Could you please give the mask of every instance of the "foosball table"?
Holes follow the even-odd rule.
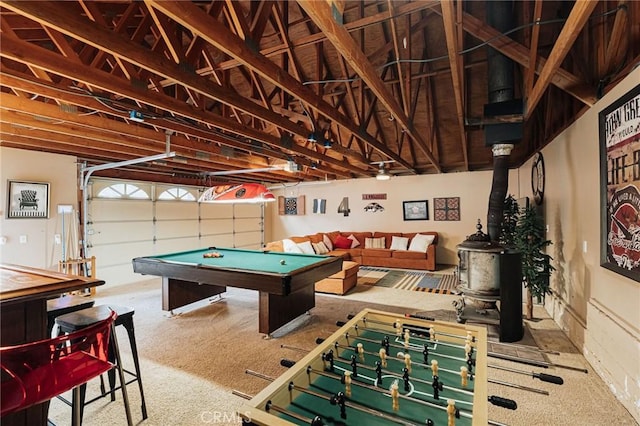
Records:
[[[497,397],[487,397],[487,340],[486,329],[477,326],[416,318],[374,310],[366,309],[353,317],[331,336],[319,342],[318,346],[295,364],[291,362],[291,368],[248,402],[242,413],[248,425],[386,425],[391,424],[447,426],[487,425],[488,402],[515,409],[515,402]]]

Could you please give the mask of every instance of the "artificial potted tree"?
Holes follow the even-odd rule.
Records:
[[[527,290],[526,316],[529,320],[533,319],[533,297],[536,297],[537,301],[541,302],[546,294],[551,294],[550,287],[550,275],[555,269],[551,264],[552,257],[543,250],[553,242],[545,238],[545,227],[541,217],[534,206],[526,206],[520,210],[515,228],[514,237],[515,248],[521,253],[523,281]]]

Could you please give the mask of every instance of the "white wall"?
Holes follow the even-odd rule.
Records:
[[[0,262],[16,264],[55,270],[62,255],[62,244],[56,244],[54,236],[62,233],[62,215],[57,214],[57,206],[61,204],[75,206],[77,197],[76,158],[71,156],[52,154],[0,147],[0,236],[6,237],[7,243],[0,246]],[[20,180],[50,183],[50,219],[7,219],[7,180]],[[27,243],[20,243],[20,236],[27,236]]]
[[[440,234],[436,257],[438,263],[447,264],[457,264],[457,245],[475,232],[478,219],[482,222],[484,232],[487,232],[487,217],[489,196],[493,175],[491,171],[411,176],[397,176],[387,181],[379,181],[374,178],[336,181],[320,185],[288,184],[284,190],[279,186],[272,187],[274,194],[289,197],[304,195],[306,199],[306,216],[277,215],[277,205],[270,205],[271,213],[267,236],[268,241],[320,232],[339,231],[372,231],[395,232],[436,231]],[[433,197],[460,197],[461,209],[461,221],[434,221],[433,206]],[[403,221],[403,202],[415,200],[428,200],[429,219],[425,221]],[[521,195],[517,192],[519,185],[517,171],[510,171],[509,193],[517,197],[524,196],[531,196],[530,191]],[[323,198],[327,200],[326,214],[312,214],[313,198]],[[349,198],[350,215],[346,217],[336,211],[344,196]],[[365,212],[364,207],[372,201],[377,202],[386,209],[382,212]],[[386,194],[387,200],[365,200],[361,199],[363,194]]]
[[[553,243],[548,252],[554,257],[553,264],[557,270],[552,276],[553,295],[546,298],[546,308],[576,346],[582,350],[586,358],[636,419],[640,422],[640,283],[611,271],[600,266],[600,174],[598,113],[640,82],[640,68],[637,69],[542,151],[546,167],[546,189],[543,207],[549,228],[548,237]],[[520,169],[521,189],[528,188],[531,164],[527,163]]]

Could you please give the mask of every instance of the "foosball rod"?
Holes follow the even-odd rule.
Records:
[[[398,319],[396,322],[392,323],[370,319],[363,317],[361,320],[367,329],[367,322],[383,325],[390,326],[397,329],[397,324],[400,320]],[[419,332],[424,332],[429,330],[419,325],[410,324],[402,324],[402,327],[411,330]],[[462,336],[454,334],[442,332],[439,332],[441,335],[459,339],[466,340],[467,336]],[[354,315],[348,315],[347,317],[349,320],[354,318]],[[475,336],[472,336],[472,343],[476,340]]]
[[[518,389],[540,394],[548,396],[549,392],[548,391],[530,387],[493,379],[487,379],[488,382],[499,385]],[[309,350],[288,345],[284,344],[281,344],[281,348],[293,350],[303,353],[308,353]],[[375,369],[369,366],[363,365],[359,365],[359,368],[361,368],[372,371],[375,371]],[[386,373],[386,374],[397,375],[397,373],[392,372],[389,370],[383,369],[382,371]],[[418,379],[414,377],[412,380],[420,382],[429,383],[424,380]],[[339,358],[346,359],[345,358],[338,355]]]
[[[345,406],[360,411],[391,421],[395,423],[410,426],[419,426],[418,424],[412,423],[398,417],[386,414],[362,405],[352,402],[345,401]],[[297,386],[290,382],[290,388],[294,389],[307,394],[330,401],[332,399],[325,395]],[[251,375],[273,382],[274,378],[252,370],[247,369],[244,373]],[[281,360],[281,365],[289,367],[294,364],[286,365]]]
[[[268,403],[268,411],[271,409],[278,412],[294,418],[303,422],[310,425],[323,425],[320,418],[318,417],[311,419],[294,412],[289,411],[283,408],[276,406],[271,403]],[[249,400],[253,398],[252,396],[240,391],[236,390],[232,390],[232,394],[243,398]]]
[[[555,367],[560,368],[581,372],[587,374],[588,370],[584,368],[579,367],[575,367],[561,364],[551,363],[544,361],[535,360],[524,358],[520,358],[504,354],[497,353],[493,352],[487,352],[487,355],[494,358],[502,359],[543,368]]]
[[[521,374],[532,376],[533,378],[537,378],[545,382],[561,385],[565,382],[563,380],[561,377],[542,373],[529,372],[525,371],[497,365],[491,364],[486,365],[490,368],[498,369],[516,373]]]
[[[488,397],[488,401],[495,405],[501,406],[505,408],[515,409],[516,407],[515,401],[509,400],[502,398],[494,396]],[[282,359],[280,362],[282,366],[289,368],[296,364],[291,360]],[[493,426],[508,426],[506,424],[489,419],[487,422],[488,425]],[[286,347],[290,349],[305,351],[302,349],[293,347],[289,347],[286,345],[281,345],[281,347]],[[263,378],[268,377],[258,373],[259,377]],[[503,400],[509,403],[506,405],[502,405]],[[447,407],[442,407],[435,404],[433,404],[437,407],[444,409]],[[469,413],[460,412],[461,415]],[[252,370],[246,370],[247,373]],[[400,398],[403,395],[399,395]],[[471,417],[471,415],[468,416]]]
[[[341,345],[336,342],[333,346],[337,349],[339,348],[352,351],[358,354],[357,348],[351,346]],[[412,364],[429,369],[432,369],[431,365],[426,364],[422,363],[412,360]],[[441,367],[439,367],[439,371],[444,371],[453,374],[458,375],[461,374],[457,371],[452,370]],[[380,354],[368,351],[364,351],[363,353],[373,356],[377,356]],[[317,344],[322,343],[324,339],[320,338],[315,340]],[[389,358],[394,358],[393,355],[389,354]]]
[[[433,345],[439,345],[451,347],[458,349],[464,349],[462,346],[445,342],[420,338],[414,336],[413,339],[424,343],[429,343]],[[386,337],[390,335],[384,330],[367,327],[366,326],[366,330],[376,333],[385,335]],[[439,354],[440,357],[458,360],[466,362],[465,358],[451,356],[449,355]],[[374,343],[380,343],[377,341],[372,340],[374,339],[369,339],[357,334],[357,337],[362,340]],[[410,349],[402,346],[395,344],[389,344],[395,348]],[[341,326],[341,322],[339,320],[336,324],[337,326]],[[348,339],[348,333],[345,333],[343,336]],[[356,324],[355,329],[357,333],[359,329]],[[417,349],[411,349],[418,352],[420,351]]]

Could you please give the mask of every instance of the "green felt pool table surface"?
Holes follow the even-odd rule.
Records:
[[[217,268],[225,268],[250,271],[260,273],[283,274],[289,274],[327,260],[327,256],[248,250],[225,248],[208,248],[147,257],[151,259],[156,259],[160,261],[173,262],[194,266]],[[213,258],[202,257],[207,253],[220,253],[223,257]],[[284,264],[280,263],[284,259]]]
[[[132,260],[134,272],[162,277],[162,310],[170,311],[225,292],[227,286],[259,291],[259,332],[268,334],[306,312],[315,306],[315,283],[341,270],[342,266],[342,259],[337,257],[303,254],[284,253],[230,248],[211,247],[201,249],[135,258]],[[204,257],[210,253],[218,253],[221,257]]]

